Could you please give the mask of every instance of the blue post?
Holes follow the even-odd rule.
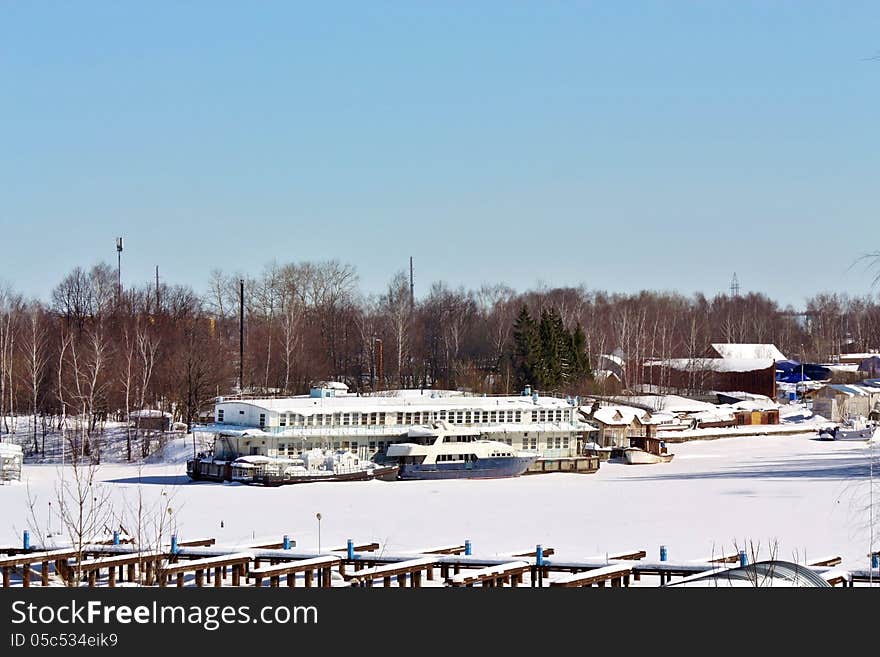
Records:
[[[354,560],[354,545],[352,539],[347,539],[347,556],[348,560]]]
[[[661,545],[660,548],[660,561],[667,561],[667,548],[665,545]]]
[[[113,532],[113,545],[119,545],[120,543],[119,531],[115,530]]]
[[[177,536],[176,534],[172,534],[171,539],[171,553],[175,555],[178,551],[178,547],[177,543],[178,541]]]
[[[536,545],[536,565],[541,566],[544,564],[543,558],[543,550],[542,545]]]
[[[470,555],[472,554],[471,549],[471,541],[466,539],[465,544],[465,555]]]
[[[23,533],[23,549],[26,551],[30,550],[30,535],[28,530],[24,530]]]
[[[872,569],[880,568],[880,552],[876,552],[871,554],[871,565]]]
[[[748,565],[748,559],[747,554],[745,550],[741,550],[739,553],[739,562],[741,567]]]
[[[283,549],[285,550],[289,550],[290,548],[290,540],[289,535],[284,534],[283,539]]]

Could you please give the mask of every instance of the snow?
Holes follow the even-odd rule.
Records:
[[[755,399],[745,400],[731,405],[731,407],[738,410],[759,411],[775,410],[779,409],[781,405],[765,397],[765,400]]]
[[[12,443],[8,443],[2,442],[0,445],[0,455],[8,458],[17,457],[22,457],[23,453],[21,446]]]
[[[866,568],[868,548],[869,443],[818,441],[814,432],[795,436],[747,436],[672,445],[673,462],[639,467],[604,462],[594,475],[554,473],[508,479],[393,482],[330,482],[269,488],[187,481],[182,463],[100,465],[98,479],[109,487],[115,507],[123,512],[140,491],[148,502],[161,500],[164,492],[171,498],[179,538],[210,536],[237,550],[263,536],[275,540],[289,533],[303,549],[317,547],[316,513],[322,513],[321,545],[345,544],[346,539],[380,542],[387,552],[472,540],[474,555],[494,555],[537,544],[554,547],[557,558],[582,558],[635,546],[655,556],[661,544],[667,546],[671,560],[696,559],[753,543],[765,558],[776,540],[778,558],[802,561],[817,555],[836,554],[844,559],[843,567]],[[28,492],[34,497],[40,523],[45,523],[46,502],[54,500],[59,471],[56,465],[25,465],[21,474],[26,486],[0,487],[0,545],[18,545],[29,521]],[[168,458],[178,458],[180,448],[166,448]]]
[[[781,361],[786,360],[786,356],[773,344],[737,343],[714,343],[710,346],[723,358],[728,359],[771,359],[775,361]]]
[[[664,366],[675,370],[684,371],[738,372],[748,372],[765,370],[773,367],[774,359],[704,358],[676,358],[678,359],[650,360],[645,362],[646,367],[657,367]]]
[[[695,412],[715,409],[717,407],[713,404],[687,398],[676,395],[643,395],[637,396],[618,397],[619,401],[624,404],[628,402],[649,407],[671,413],[680,413]]]
[[[519,410],[530,411],[536,408],[553,409],[571,408],[571,404],[564,399],[539,395],[537,400],[525,395],[507,396],[478,396],[447,392],[426,390],[395,391],[390,395],[366,396],[347,395],[340,397],[322,397],[296,396],[287,398],[241,399],[226,398],[217,405],[237,404],[254,406],[269,411],[284,413],[295,413],[307,416],[332,412],[358,412],[362,413],[381,412],[408,412],[431,411],[448,409],[459,410]]]
[[[652,423],[644,418],[649,415],[647,411],[637,408],[627,406],[615,405],[600,407],[592,416],[595,420],[607,425],[618,425],[622,426],[631,424],[636,417],[645,423]]]
[[[164,417],[171,418],[172,414],[168,412],[164,412],[156,409],[143,409],[130,412],[129,414],[129,418],[155,418]]]

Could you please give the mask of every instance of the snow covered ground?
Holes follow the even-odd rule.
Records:
[[[321,546],[325,548],[344,545],[346,539],[381,542],[390,552],[472,541],[474,555],[534,549],[536,543],[555,548],[558,557],[588,557],[626,549],[644,549],[654,559],[666,544],[670,560],[696,559],[752,545],[767,559],[771,545],[777,544],[776,557],[799,561],[835,553],[844,558],[844,566],[866,568],[869,561],[869,449],[865,443],[816,441],[814,433],[795,436],[740,437],[674,445],[672,463],[638,466],[603,462],[599,472],[591,475],[559,473],[525,476],[516,479],[389,482],[380,481],[317,483],[265,489],[234,484],[192,483],[186,478],[182,461],[193,452],[191,439],[172,440],[162,455],[168,462],[142,465],[112,464],[100,466],[99,479],[110,488],[116,509],[131,505],[140,491],[148,501],[169,500],[180,538],[215,537],[219,543],[236,546],[289,533],[302,549],[318,548],[317,513],[321,513]],[[0,486],[0,545],[17,545],[29,523],[28,492],[35,501],[36,515],[45,532],[49,501],[54,501],[58,465],[26,463],[21,484]],[[874,444],[875,468],[880,472],[880,445]]]

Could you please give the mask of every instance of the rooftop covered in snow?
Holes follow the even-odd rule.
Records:
[[[711,343],[711,349],[722,358],[729,359],[771,359],[775,361],[787,360],[785,356],[774,344],[746,343]]]
[[[747,372],[764,370],[774,367],[774,360],[770,358],[676,358],[661,360],[649,360],[644,363],[645,367],[665,367],[675,370],[683,371],[738,372]]]
[[[225,398],[217,403],[217,409],[232,404],[248,405],[280,413],[292,412],[307,416],[315,413],[340,412],[413,412],[443,409],[518,410],[551,410],[572,408],[572,403],[563,398],[544,396],[466,396],[462,394],[442,394],[450,391],[411,390],[407,391],[396,391],[404,394],[363,396],[351,395],[328,397],[297,396],[282,398],[248,399]]]

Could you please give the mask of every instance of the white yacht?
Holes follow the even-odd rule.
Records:
[[[506,443],[484,439],[474,428],[458,427],[453,428],[442,421],[426,427],[411,428],[407,435],[407,441],[392,444],[387,447],[386,459],[399,467],[398,479],[497,478],[520,476],[540,457],[537,451],[518,451]]]

